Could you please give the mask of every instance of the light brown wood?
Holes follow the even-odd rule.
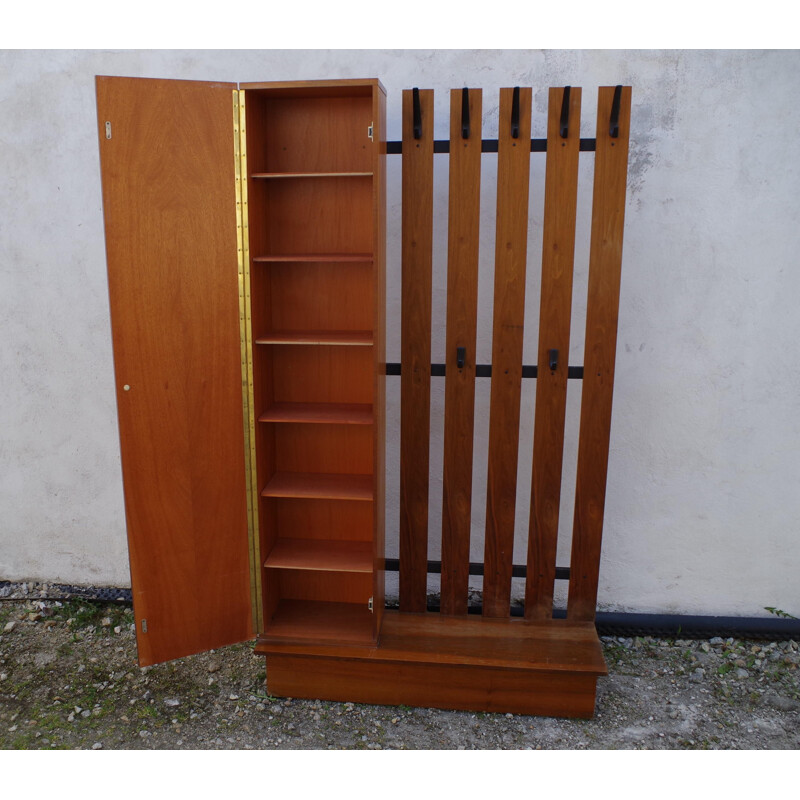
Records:
[[[277,540],[266,560],[264,566],[270,568],[368,573],[372,572],[373,565],[372,542],[341,540],[330,541],[315,539],[286,539],[282,538]]]
[[[373,424],[374,418],[372,406],[367,404],[302,403],[273,403],[258,418],[260,422],[282,422],[286,423],[299,422],[318,424],[335,423],[342,424],[369,425]]]
[[[470,137],[464,140],[461,129],[462,90],[451,90],[447,288],[446,356],[442,528],[441,610],[443,614],[463,614],[467,612],[471,521],[476,343],[480,210],[480,184],[482,117],[482,91],[473,88],[469,93]],[[459,368],[457,362],[458,347],[466,348],[464,366]]]
[[[259,639],[264,642],[301,642],[305,641],[367,644],[373,641],[372,628],[372,615],[364,604],[304,601],[296,600],[281,600],[276,610]]]
[[[385,456],[386,335],[386,105],[386,93],[379,85],[373,93],[373,135],[376,145],[373,152],[373,246],[375,257],[373,268],[373,371],[374,386],[373,395],[373,485],[374,501],[371,507],[373,512],[373,636],[376,640],[381,628],[385,602],[385,494],[386,472]]]
[[[371,346],[373,342],[372,331],[271,331],[256,338],[256,344],[262,345],[275,344],[311,345],[337,345],[360,346]]]
[[[525,616],[529,619],[548,620],[552,617],[560,505],[570,334],[580,132],[581,88],[570,87],[568,137],[564,140],[559,133],[564,88],[550,88],[549,101],[542,257],[542,270],[532,478],[527,565]],[[558,350],[558,362],[555,370],[548,369],[550,349]]]
[[[292,263],[313,262],[370,262],[374,259],[372,253],[350,254],[330,254],[319,253],[315,254],[301,253],[295,254],[274,254],[266,256],[257,256],[253,258],[253,262],[288,262]]]
[[[258,179],[273,179],[306,178],[339,177],[365,177],[372,176],[372,172],[277,172],[273,173],[253,173],[252,177]]]
[[[504,670],[499,668],[467,667],[456,665],[401,664],[382,660],[370,661],[335,658],[323,651],[313,657],[270,654],[266,656],[267,690],[271,695],[345,702],[416,706],[441,709],[534,715],[571,718],[591,718],[594,712],[597,677],[593,675]]]
[[[285,423],[274,426],[275,457],[274,462],[276,472],[302,473],[307,472],[361,474],[372,474],[373,466],[372,427],[360,425]]]
[[[132,584],[140,665],[147,665],[246,639],[252,636],[239,341],[232,84],[97,77],[98,124],[118,413]],[[106,138],[106,122],[111,124],[112,138]]]
[[[269,279],[270,329],[278,331],[372,331],[374,316],[372,290],[372,264],[368,262],[274,263],[268,267]]]
[[[255,651],[266,655],[268,691],[279,696],[308,697],[335,700],[548,715],[590,717],[593,712],[597,676],[607,674],[601,646],[593,625],[554,620],[548,624],[506,619],[498,620],[471,616],[451,617],[433,614],[412,614],[386,611],[379,646],[344,646],[334,641],[324,648],[307,643],[258,640]]]
[[[496,239],[492,360],[483,595],[483,614],[492,617],[509,616],[514,534],[523,339],[528,218],[531,110],[531,88],[519,88],[519,138],[511,136],[512,89],[501,89],[499,118]]]
[[[286,497],[332,499],[371,501],[373,497],[372,475],[353,475],[314,473],[276,473],[270,479],[262,492],[263,497]]]
[[[413,133],[413,93],[404,89],[402,113],[402,297],[401,320],[401,406],[399,576],[400,610],[413,612],[425,610],[426,604],[427,571],[430,398],[433,189],[433,147],[434,99],[432,90],[419,90],[422,127],[421,139],[415,139]]]
[[[264,500],[275,507],[275,526],[282,537],[293,537],[306,539],[371,541],[373,536],[373,512],[377,504],[358,501],[297,498],[270,498]]]
[[[279,585],[279,594],[282,599],[320,602],[324,603],[331,602],[354,603],[367,609],[372,589],[372,573],[308,570],[266,570],[269,575],[277,577]]]
[[[573,534],[568,605],[568,617],[578,620],[593,620],[595,616],[606,487],[613,391],[626,190],[631,98],[631,87],[622,87],[619,115],[619,137],[610,138],[609,123],[615,87],[600,87],[598,97],[595,166],[584,365]]]

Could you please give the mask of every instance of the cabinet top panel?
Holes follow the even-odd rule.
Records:
[[[302,81],[256,82],[239,84],[240,89],[251,90],[266,90],[277,95],[282,95],[298,97],[308,97],[370,95],[376,86],[384,95],[386,90],[377,78],[367,79],[324,80]]]

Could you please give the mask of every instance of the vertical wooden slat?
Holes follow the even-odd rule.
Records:
[[[400,567],[399,582],[401,611],[422,612],[426,607],[430,407],[432,256],[433,122],[433,90],[419,90],[422,127],[422,137],[415,140],[413,128],[413,92],[407,89],[403,92],[402,227],[401,396],[400,513],[399,544]]]
[[[584,367],[574,521],[568,606],[568,617],[577,620],[591,620],[595,617],[607,473],[619,299],[630,121],[631,87],[622,87],[618,138],[610,137],[609,126],[615,87],[601,87],[599,91],[594,186]]]
[[[552,87],[549,92],[545,201],[543,229],[542,268],[537,377],[525,610],[525,618],[546,620],[552,617],[562,469],[570,330],[580,134],[581,88],[571,88],[569,94],[568,137],[561,138],[560,123],[565,89]],[[558,350],[556,370],[549,369],[550,350]]]
[[[381,85],[373,88],[373,136],[374,144],[373,167],[373,281],[374,300],[373,347],[375,370],[375,379],[373,397],[373,463],[374,477],[373,525],[374,533],[373,552],[374,556],[373,577],[373,629],[376,640],[381,628],[385,602],[385,436],[386,352],[385,318],[386,308],[386,95]]]
[[[484,567],[483,614],[490,617],[502,617],[510,614],[510,601],[514,529],[522,363],[528,212],[531,112],[531,88],[519,90],[519,134],[517,139],[511,136],[512,89],[500,89],[497,210],[492,363]]]
[[[451,90],[447,292],[446,367],[443,481],[441,600],[441,612],[447,614],[467,614],[472,480],[479,239],[482,92],[479,88],[468,91],[469,137],[462,138],[462,90]],[[462,346],[465,350],[463,368],[457,365],[457,352]]]

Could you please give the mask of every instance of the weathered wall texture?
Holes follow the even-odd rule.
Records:
[[[593,136],[597,85],[624,83],[633,85],[632,140],[615,394],[600,602],[607,609],[758,616],[768,604],[800,615],[798,524],[800,517],[800,313],[800,194],[800,56],[797,52],[609,51],[266,51],[48,52],[0,52],[0,376],[0,579],[43,579],[73,583],[129,585],[112,366],[94,96],[94,74],[232,81],[379,76],[389,92],[389,139],[400,139],[400,91],[415,85],[436,89],[436,137],[447,137],[448,89],[466,85],[484,87],[484,137],[496,136],[499,86],[534,86],[534,136],[544,136],[548,85],[584,86],[583,136]],[[533,154],[525,362],[534,363],[536,350],[544,158]],[[493,156],[485,156],[478,359],[490,361],[494,193]],[[571,364],[582,363],[592,166],[590,154],[582,159]],[[447,159],[437,161],[433,360],[444,361]],[[390,158],[388,288],[389,360],[399,360],[399,160]],[[534,385],[527,381],[523,394],[516,563],[523,563],[528,517]],[[444,381],[434,378],[431,460],[431,558],[439,555]],[[560,565],[568,564],[580,386],[570,382]],[[478,541],[484,522],[488,382],[478,386],[473,560],[483,557]],[[389,555],[397,555],[399,381],[389,378]]]

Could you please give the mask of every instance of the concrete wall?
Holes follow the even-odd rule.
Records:
[[[497,88],[515,85],[534,86],[534,136],[544,136],[548,85],[584,86],[583,136],[593,136],[597,86],[626,82],[633,86],[632,141],[606,521],[599,601],[605,609],[758,616],[768,604],[800,615],[798,532],[800,516],[800,316],[796,310],[800,293],[800,144],[800,56],[797,52],[717,51],[224,51],[0,52],[0,419],[0,579],[41,579],[73,583],[129,585],[110,339],[94,97],[94,74],[232,81],[379,76],[388,90],[389,138],[400,138],[400,90],[416,85],[436,89],[436,137],[447,137],[448,89],[468,85],[484,88],[484,137],[497,135]],[[533,154],[525,361],[536,362],[544,156]],[[485,156],[478,360],[490,361],[494,180],[494,156]],[[582,156],[571,364],[582,364],[592,157]],[[437,157],[433,358],[444,361],[447,162]],[[399,360],[399,159],[390,157],[388,289],[389,360]],[[534,381],[523,388],[516,564],[524,561],[531,456]],[[559,564],[568,564],[580,383],[570,382]],[[478,387],[473,558],[480,561],[484,516],[488,381]],[[388,555],[397,553],[399,381],[389,378]],[[431,557],[439,556],[443,381],[434,378],[431,460]]]

